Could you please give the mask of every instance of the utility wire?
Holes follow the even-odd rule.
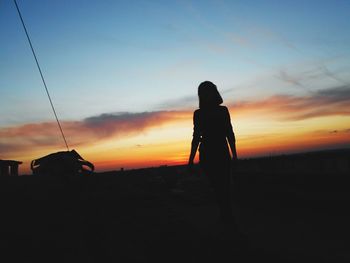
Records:
[[[49,100],[55,117],[61,133],[66,147],[69,152],[69,149],[64,133],[58,118],[56,112],[51,98],[49,92],[43,75],[41,69],[35,52],[30,38],[23,19],[19,8],[16,0],[14,0],[15,5],[21,21],[26,35],[31,49],[33,55],[43,83]]]

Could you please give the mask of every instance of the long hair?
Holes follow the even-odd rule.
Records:
[[[203,81],[198,87],[199,107],[200,108],[206,108],[210,107],[217,106],[223,103],[223,100],[220,94],[217,89],[216,85],[213,83],[209,81]]]

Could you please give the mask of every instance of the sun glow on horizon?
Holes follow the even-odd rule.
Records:
[[[350,117],[338,116],[329,116],[297,121],[280,121],[268,116],[260,118],[254,117],[250,118],[237,116],[232,121],[235,130],[238,158],[249,158],[325,149],[350,147],[349,132],[347,125],[350,121]],[[188,120],[182,120],[151,128],[141,133],[122,137],[113,137],[89,144],[73,146],[84,158],[94,163],[97,172],[112,170],[152,167],[163,165],[175,165],[186,164],[188,157],[192,135],[192,119]],[[29,166],[31,160],[48,154],[47,149],[33,151],[30,149],[16,156],[24,162],[20,169],[21,175],[30,173]],[[198,153],[195,159],[198,163]],[[337,127],[335,129],[329,127]]]

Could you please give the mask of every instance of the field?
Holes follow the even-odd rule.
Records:
[[[272,262],[350,262],[350,217],[349,204],[350,200],[348,166],[348,151],[339,155],[331,154],[326,158],[342,165],[325,165],[321,171],[310,172],[306,167],[300,169],[295,157],[286,157],[295,169],[284,170],[281,159],[273,158],[269,162],[280,164],[262,168],[256,165],[262,160],[248,160],[240,162],[233,173],[232,188],[233,209],[236,221],[225,225],[220,222],[212,191],[205,177],[200,172],[189,174],[184,167],[165,167],[98,174],[88,177],[69,178],[24,176],[18,177],[0,177],[0,197],[1,207],[0,234],[1,262],[151,262],[158,260],[165,262]],[[322,157],[313,155],[300,158],[309,158],[324,163]]]

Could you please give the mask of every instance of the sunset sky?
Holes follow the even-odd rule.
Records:
[[[241,158],[334,148],[350,147],[350,0],[309,1],[302,0],[278,1],[112,1],[71,1],[17,0],[30,35],[70,148],[76,150],[86,159],[94,163],[98,171],[178,164],[187,162],[192,136],[192,113],[198,107],[197,88],[203,80],[210,80],[216,84],[229,110],[236,137],[238,154]],[[65,150],[65,145],[59,131],[14,4],[12,0],[0,0],[0,159],[11,159],[23,161],[19,173],[30,173],[29,164],[31,160],[55,152]]]

